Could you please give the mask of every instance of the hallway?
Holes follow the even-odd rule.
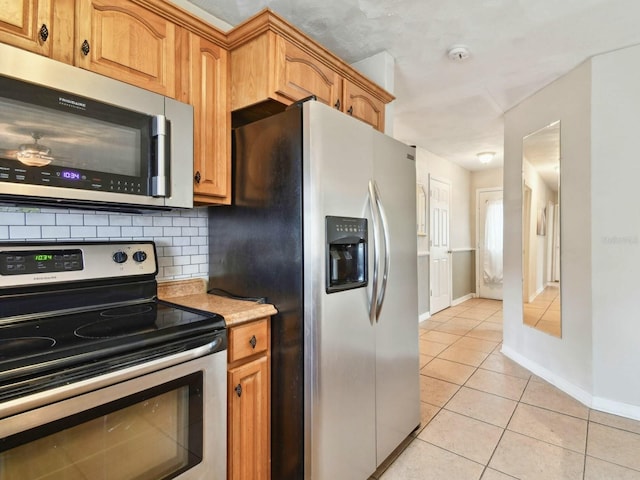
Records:
[[[507,480],[511,479],[570,480],[576,479],[601,480],[640,480],[640,422],[592,410],[500,354],[502,335],[502,305],[500,301],[473,299],[438,313],[420,325],[421,398],[422,424],[388,462],[391,466],[384,465],[370,478],[384,480]]]

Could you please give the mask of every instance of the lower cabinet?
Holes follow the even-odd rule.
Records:
[[[270,476],[270,365],[269,348],[270,326],[268,317],[229,328],[228,373],[228,480],[268,480]]]

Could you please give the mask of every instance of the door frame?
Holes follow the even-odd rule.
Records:
[[[480,224],[480,193],[496,192],[499,191],[503,193],[503,203],[504,201],[504,189],[501,185],[495,187],[489,187],[476,189],[475,235],[475,249],[476,253],[475,258],[476,280],[476,297],[480,297],[480,282],[481,275],[480,266]]]

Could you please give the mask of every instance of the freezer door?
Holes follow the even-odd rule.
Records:
[[[305,337],[306,460],[305,478],[314,480],[365,479],[376,469],[375,422],[375,332],[368,315],[368,293],[366,287],[327,294],[325,290],[325,216],[369,218],[366,186],[372,175],[372,128],[317,102],[304,104],[304,175],[304,187]]]
[[[401,443],[420,422],[417,287],[417,267],[416,208],[415,187],[416,177],[414,156],[416,150],[374,131],[373,148],[373,159],[374,179],[379,195],[380,204],[385,213],[388,242],[387,250],[381,252],[381,276],[385,261],[389,261],[389,266],[384,295],[376,325],[375,339],[377,466]],[[376,243],[381,246],[385,242],[381,237]]]

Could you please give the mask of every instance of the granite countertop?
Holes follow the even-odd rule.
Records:
[[[241,300],[237,300],[206,293],[206,285],[204,279],[190,279],[158,283],[158,298],[181,305],[206,311],[217,313],[223,316],[228,327],[274,315],[278,312],[273,305]]]

